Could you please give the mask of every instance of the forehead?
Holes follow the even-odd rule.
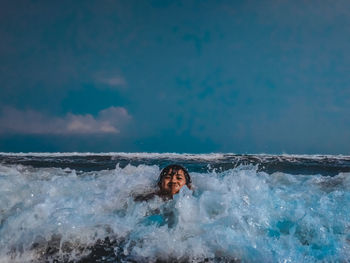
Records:
[[[172,167],[167,174],[168,175],[170,175],[175,174],[184,176],[184,171],[181,169],[177,169],[179,170],[174,169],[174,173]]]

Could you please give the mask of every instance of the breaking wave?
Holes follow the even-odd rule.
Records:
[[[2,155],[0,169],[0,262],[96,262],[154,262],[158,261],[197,262],[226,262],[230,261],[257,262],[310,262],[321,261],[342,262],[350,260],[350,173],[342,171],[331,175],[323,175],[319,173],[289,173],[272,169],[263,169],[261,163],[236,163],[228,168],[227,156],[209,159],[182,159],[182,163],[188,168],[194,184],[193,191],[184,187],[174,199],[166,202],[157,197],[146,202],[135,201],[135,196],[154,190],[161,168],[168,163],[181,160],[181,156],[152,159],[144,155],[140,160],[133,156],[127,160],[115,155],[103,155],[92,158],[76,154],[74,159],[71,155],[55,159],[51,156]],[[265,166],[274,161],[265,157]],[[341,169],[349,169],[342,160]]]

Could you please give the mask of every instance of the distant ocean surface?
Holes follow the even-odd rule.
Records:
[[[180,154],[134,153],[27,153],[20,154],[0,153],[0,262],[199,262],[350,262],[350,156],[294,155]],[[158,198],[142,202],[134,201],[135,196],[149,192],[156,188],[157,179],[162,168],[173,163],[180,164],[187,168],[192,178],[194,187],[193,191],[184,187],[174,199],[166,202]]]

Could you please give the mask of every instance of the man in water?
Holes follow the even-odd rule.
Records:
[[[155,196],[159,196],[163,201],[167,201],[174,198],[172,197],[179,193],[182,188],[186,185],[191,190],[191,179],[186,169],[182,166],[173,164],[166,167],[162,170],[159,176],[157,185],[160,188],[156,191],[151,193],[139,195],[133,198],[136,201],[147,201],[154,198]],[[145,218],[141,222],[146,225],[152,224],[156,224],[160,226],[167,224],[169,228],[173,227],[177,224],[178,220],[178,215],[174,211],[174,203],[166,202],[161,205],[157,208],[149,211],[145,214]]]
[[[172,199],[175,194],[179,193],[182,187],[186,185],[190,189],[192,188],[191,185],[192,182],[189,174],[185,168],[180,165],[175,164],[167,166],[162,170],[158,179],[158,183],[159,191],[150,193],[149,194],[136,196],[134,199],[136,201],[146,201],[151,199],[156,196],[160,197],[164,200]]]
[[[179,165],[173,164],[175,165],[170,165],[164,168],[160,174],[158,181],[159,190],[158,195],[164,199],[172,199],[172,197],[180,191],[182,187],[186,185],[190,190],[191,188],[191,179],[186,169],[183,167]]]

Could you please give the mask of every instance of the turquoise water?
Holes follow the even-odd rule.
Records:
[[[212,154],[205,155],[143,154],[94,154],[10,155],[2,154],[0,170],[0,262],[42,262],[56,260],[60,262],[88,262],[92,260],[103,262],[154,262],[158,260],[186,262],[226,262],[230,260],[239,260],[245,262],[346,262],[350,260],[350,195],[349,158],[342,156],[241,156]],[[193,181],[194,189],[190,190],[185,187],[173,200],[164,201],[157,197],[148,201],[136,202],[133,197],[153,190],[162,167],[173,162],[182,164],[188,168]]]

